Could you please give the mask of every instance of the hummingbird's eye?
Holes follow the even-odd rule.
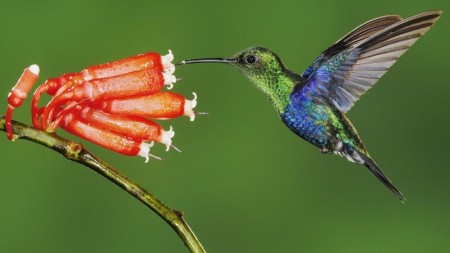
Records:
[[[245,59],[246,63],[251,64],[255,63],[257,60],[257,56],[253,55],[247,55]]]

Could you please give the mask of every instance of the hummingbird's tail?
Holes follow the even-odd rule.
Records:
[[[396,187],[386,175],[371,158],[366,156],[362,154],[360,154],[360,155],[363,160],[363,165],[376,177],[391,191],[397,196],[402,203],[406,203],[406,199],[403,195]]]

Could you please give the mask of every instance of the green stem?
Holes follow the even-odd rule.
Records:
[[[194,233],[183,218],[183,213],[179,211],[171,209],[165,205],[153,195],[137,184],[120,172],[93,155],[89,152],[80,144],[62,138],[58,136],[41,131],[28,126],[22,123],[13,121],[14,140],[19,139],[25,139],[48,147],[58,152],[68,159],[78,163],[82,164],[103,176],[123,189],[155,212],[171,226],[177,233],[191,252],[195,253],[206,252]],[[5,121],[4,117],[0,117],[0,130],[5,131]]]

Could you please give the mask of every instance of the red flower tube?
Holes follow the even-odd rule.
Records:
[[[161,93],[156,93],[150,96],[139,96],[124,98],[113,99],[101,101],[97,103],[93,103],[92,106],[99,108],[106,112],[115,114],[132,115],[157,119],[169,119],[181,116],[188,116],[192,122],[195,118],[195,114],[193,110],[197,103],[197,96],[193,92],[194,98],[193,100],[187,100],[181,95],[169,92],[159,92]]]

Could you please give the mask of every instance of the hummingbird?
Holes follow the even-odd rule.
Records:
[[[407,201],[404,196],[373,160],[355,129],[346,114],[366,91],[370,89],[409,48],[424,34],[431,28],[443,12],[436,10],[426,12],[404,19],[397,15],[386,15],[368,21],[357,27],[321,53],[302,74],[298,74],[288,69],[277,54],[265,47],[251,47],[243,50],[231,57],[191,59],[180,61],[178,65],[202,63],[222,63],[234,66],[242,73],[261,91],[268,97],[281,120],[292,132],[318,148],[324,154],[335,154],[345,157],[351,162],[363,165],[403,202]]]

